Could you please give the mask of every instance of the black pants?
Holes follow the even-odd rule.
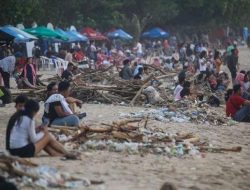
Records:
[[[4,177],[0,176],[0,189],[3,190],[1,189],[6,190],[17,190],[17,188],[13,183],[7,182],[5,181]]]
[[[10,74],[7,72],[5,72],[1,69],[3,68],[0,68],[0,72],[2,76],[4,82],[4,86],[9,89],[10,87]]]

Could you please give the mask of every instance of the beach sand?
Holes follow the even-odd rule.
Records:
[[[189,123],[163,123],[155,121],[150,121],[148,125],[166,128],[169,133],[184,132],[193,132],[203,139],[207,139],[214,147],[227,147],[240,146],[244,149],[239,153],[230,152],[224,153],[205,153],[202,158],[195,156],[186,156],[183,158],[170,158],[166,156],[149,154],[141,155],[130,155],[123,153],[116,153],[105,151],[94,151],[82,152],[82,161],[63,161],[58,158],[53,158],[46,156],[31,159],[38,164],[44,164],[56,167],[60,170],[70,172],[68,173],[91,179],[102,180],[106,183],[100,186],[92,186],[87,188],[81,187],[75,189],[80,190],[84,189],[113,190],[158,190],[166,182],[171,182],[180,190],[188,189],[197,190],[207,190],[211,189],[216,190],[237,190],[235,189],[250,190],[250,125],[244,123],[233,126],[219,126],[197,125]],[[127,113],[133,111],[143,110],[144,108],[134,107],[136,108],[129,107],[98,104],[85,104],[82,110],[87,112],[87,117],[84,121],[88,123],[110,122],[118,119],[120,113]],[[4,150],[5,133],[5,129],[9,118],[14,111],[14,104],[9,104],[4,108],[0,108],[0,148]],[[246,48],[240,48],[240,61],[242,68],[250,70],[250,50]],[[217,110],[223,112],[223,107]],[[24,190],[34,188],[22,188]]]

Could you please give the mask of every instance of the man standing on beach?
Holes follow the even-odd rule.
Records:
[[[232,83],[235,84],[235,80],[237,72],[238,59],[236,49],[232,49],[231,52],[231,56],[230,54],[229,59],[227,65],[229,70],[231,74],[232,79]]]

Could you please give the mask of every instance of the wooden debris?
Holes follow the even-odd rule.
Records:
[[[225,152],[241,152],[242,148],[243,147],[238,146],[237,147],[227,148],[221,148],[207,147],[201,147],[199,148],[201,152],[202,151],[207,151],[216,153]]]

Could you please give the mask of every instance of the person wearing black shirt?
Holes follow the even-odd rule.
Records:
[[[61,78],[70,81],[68,80],[72,80],[74,76],[73,75],[72,70],[73,72],[74,67],[73,63],[69,63],[66,70],[63,71]]]
[[[183,87],[182,91],[180,93],[181,98],[185,98],[183,97],[188,96],[190,95],[190,87],[191,83],[189,81],[185,81]]]

